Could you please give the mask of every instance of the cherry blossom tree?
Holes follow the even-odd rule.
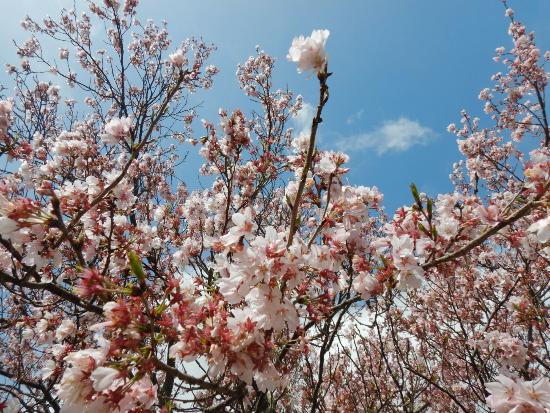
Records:
[[[317,30],[294,39],[287,58],[319,83],[319,97],[309,133],[296,134],[289,122],[303,107],[302,97],[273,84],[274,59],[260,49],[236,70],[240,88],[256,105],[251,113],[221,109],[216,120],[197,126],[193,95],[212,86],[217,69],[207,63],[215,47],[195,38],[176,43],[169,38],[167,26],[138,20],[138,0],[89,2],[89,11],[63,10],[58,19],[23,20],[31,39],[18,46],[19,65],[7,65],[16,92],[0,98],[0,153],[6,165],[0,176],[0,412],[194,412],[443,411],[550,412],[549,349],[550,134],[545,104],[548,52],[542,55],[533,38],[506,7],[513,46],[496,50],[505,71],[493,76],[494,86],[479,93],[488,118],[483,122],[463,111],[461,127],[450,125],[464,158],[453,170],[454,192],[431,198],[412,187],[413,203],[387,218],[378,188],[347,185],[346,154],[320,150],[315,143],[324,108],[329,102],[330,67],[325,49],[329,30]],[[208,188],[189,192],[181,176],[180,146],[191,144],[205,160],[199,172],[212,180]]]
[[[367,302],[368,310],[354,308],[342,336],[334,336],[336,341],[303,359],[304,370],[295,376],[295,385],[304,389],[297,397],[304,411],[370,411],[415,412],[428,411],[546,412],[550,410],[550,335],[549,316],[550,294],[550,229],[548,189],[550,185],[550,130],[548,126],[545,94],[548,78],[544,65],[550,58],[550,52],[542,53],[535,45],[535,36],[514,18],[514,12],[504,4],[513,46],[496,48],[495,62],[504,65],[504,70],[493,76],[493,87],[482,90],[478,96],[484,103],[485,119],[476,118],[464,111],[461,115],[461,127],[449,126],[465,159],[455,165],[452,177],[456,192],[431,198],[411,187],[414,204],[398,210],[382,229],[383,235],[374,244],[382,262],[362,275],[359,268],[353,286]],[[314,396],[320,387],[325,393],[320,399]]]

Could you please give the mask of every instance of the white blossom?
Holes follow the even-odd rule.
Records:
[[[325,49],[325,45],[330,33],[329,30],[314,30],[309,38],[302,35],[293,39],[287,58],[291,61],[297,63],[299,73],[311,70],[315,72],[321,71],[324,67],[327,57]]]
[[[528,227],[528,231],[536,234],[536,236],[539,242],[544,243],[550,240],[550,215],[547,217],[532,224]]]

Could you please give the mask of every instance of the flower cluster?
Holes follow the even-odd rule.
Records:
[[[256,104],[254,111],[220,109],[217,120],[196,121],[198,108],[188,106],[188,95],[211,86],[217,69],[206,62],[214,48],[194,38],[173,46],[166,26],[137,20],[137,0],[89,2],[89,13],[63,9],[59,19],[25,19],[21,25],[33,35],[17,48],[21,64],[7,67],[15,82],[15,96],[0,101],[0,157],[10,164],[0,176],[0,406],[1,412],[60,412],[283,411],[545,411],[549,409],[548,340],[550,233],[550,151],[544,99],[547,76],[533,38],[508,10],[513,48],[496,50],[507,71],[494,76],[495,85],[479,94],[496,126],[482,129],[482,121],[462,112],[463,127],[450,126],[466,159],[454,169],[455,191],[431,197],[411,185],[412,203],[386,216],[382,195],[376,187],[350,185],[347,154],[316,147],[317,132],[329,97],[326,44],[328,29],[294,39],[288,57],[302,71],[313,71],[319,84],[318,107],[307,132],[297,133],[290,124],[304,106],[303,98],[274,83],[275,59],[260,49],[236,70],[241,91]],[[181,177],[181,146],[198,152],[204,161],[198,172],[208,177],[200,188],[190,192]],[[58,61],[47,61],[41,52],[44,39],[62,42]],[[80,92],[64,100],[65,85]],[[106,28],[101,43],[93,27]]]
[[[532,381],[515,380],[503,375],[496,376],[497,381],[486,384],[487,391],[491,394],[487,398],[487,404],[491,411],[497,413],[520,412],[546,412],[550,407],[550,382],[548,378]]]

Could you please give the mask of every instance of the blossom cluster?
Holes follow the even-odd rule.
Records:
[[[32,36],[18,47],[19,65],[7,66],[16,86],[14,97],[0,99],[0,154],[11,166],[0,177],[0,412],[59,411],[63,412],[280,411],[496,411],[546,411],[550,395],[547,373],[550,239],[550,157],[544,97],[547,77],[533,38],[508,10],[513,48],[508,52],[499,48],[496,59],[508,69],[494,77],[495,86],[479,94],[496,126],[484,129],[480,120],[462,112],[463,127],[449,126],[466,160],[453,169],[454,192],[431,197],[411,185],[412,203],[387,216],[383,207],[383,194],[374,186],[350,186],[347,154],[316,147],[324,107],[329,104],[328,29],[293,39],[288,57],[301,71],[313,71],[320,86],[317,107],[309,132],[297,133],[290,125],[305,105],[302,97],[274,84],[275,59],[260,49],[236,69],[241,92],[254,101],[256,111],[220,109],[217,120],[196,121],[198,108],[188,106],[188,96],[211,86],[218,69],[206,63],[214,47],[194,38],[172,45],[166,26],[137,19],[138,0],[89,2],[89,13],[63,9],[58,20],[26,18],[21,24]],[[190,192],[179,175],[181,146],[198,151],[204,162],[199,171],[208,183]],[[58,62],[46,60],[41,52],[44,39],[62,42]],[[102,43],[92,34],[95,26],[106,28]],[[79,98],[63,99],[68,87],[77,89]]]
[[[550,382],[547,378],[531,381],[515,380],[503,375],[496,376],[497,381],[486,384],[487,389],[490,394],[487,398],[487,404],[491,411],[498,413],[517,412],[546,412],[550,407]]]

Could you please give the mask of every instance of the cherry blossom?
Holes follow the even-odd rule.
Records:
[[[180,49],[179,49],[174,53],[169,55],[170,62],[176,67],[182,67],[186,62],[187,61],[185,57],[184,52]]]
[[[310,37],[305,37],[302,35],[293,39],[292,44],[289,50],[287,58],[291,61],[297,63],[299,73],[312,70],[310,71],[318,72],[323,70],[327,59],[327,55],[325,49],[326,42],[330,34],[330,30],[313,30]]]
[[[487,383],[487,389],[490,394],[487,398],[487,404],[491,411],[498,413],[519,412],[546,412],[550,406],[550,383],[546,377],[537,382],[531,381],[515,381],[503,375],[499,375],[496,382]]]
[[[481,118],[462,110],[459,122],[448,126],[462,155],[451,170],[452,192],[430,195],[410,186],[410,202],[394,211],[386,211],[378,187],[350,184],[348,155],[317,146],[331,86],[326,45],[328,29],[293,39],[288,58],[302,71],[314,71],[319,88],[312,124],[300,132],[290,126],[305,102],[275,77],[278,62],[260,47],[236,69],[237,83],[254,109],[220,109],[216,114],[190,104],[189,97],[213,86],[218,69],[208,63],[215,47],[195,38],[173,43],[166,23],[140,22],[138,0],[89,2],[87,11],[62,10],[58,18],[24,19],[22,25],[31,37],[17,46],[18,63],[7,66],[14,95],[0,99],[0,154],[8,166],[0,176],[0,411],[63,412],[279,411],[284,412],[445,411],[549,411],[548,369],[549,241],[550,138],[545,100],[548,77],[544,64],[550,54],[537,49],[534,36],[517,19],[517,13],[508,12],[510,42],[494,52],[499,71],[479,94]],[[202,158],[200,186],[183,180],[193,178],[180,154],[195,150]],[[39,51],[51,46],[60,54],[50,61]],[[228,96],[225,107],[235,107]]]
[[[100,366],[93,371],[90,376],[91,380],[93,383],[93,388],[96,392],[100,392],[107,389],[112,385],[114,380],[120,375],[119,371],[113,368]]]
[[[132,119],[125,117],[120,118],[114,118],[109,121],[105,126],[105,130],[106,134],[103,135],[103,140],[107,143],[114,144],[118,143],[121,139],[125,139],[129,136],[132,126]]]
[[[536,233],[536,236],[539,242],[546,243],[550,238],[550,216],[542,219],[532,224],[528,227],[528,231],[531,232]]]

